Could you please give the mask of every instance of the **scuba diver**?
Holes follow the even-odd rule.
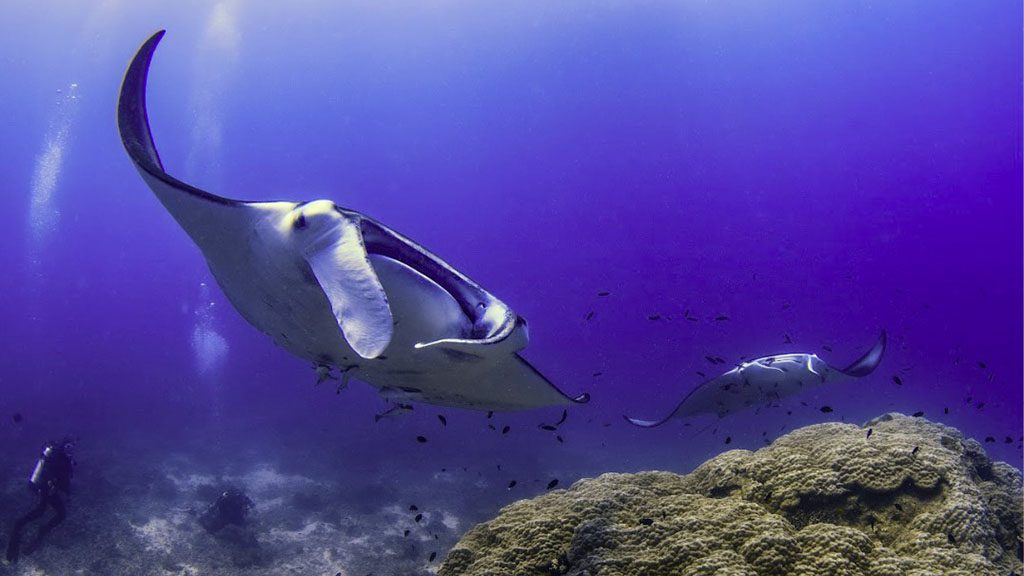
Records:
[[[14,564],[19,559],[22,533],[25,525],[41,517],[46,511],[47,507],[52,507],[57,515],[40,527],[35,537],[26,548],[26,552],[30,553],[38,547],[41,541],[51,530],[62,522],[66,516],[66,509],[59,493],[70,494],[70,484],[74,462],[71,457],[73,443],[67,439],[59,443],[53,442],[46,443],[29,479],[29,487],[37,494],[37,503],[31,510],[16,520],[6,551],[6,559]]]

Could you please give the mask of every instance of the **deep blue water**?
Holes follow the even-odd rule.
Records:
[[[300,473],[343,471],[356,484],[384,471],[402,470],[397,492],[444,467],[467,469],[450,490],[486,481],[496,488],[480,501],[486,510],[542,490],[547,479],[656,468],[685,471],[727,448],[755,448],[793,427],[832,419],[858,423],[888,411],[924,414],[982,440],[992,457],[1021,466],[1022,390],[1022,19],[1020,2],[427,2],[182,2],[7,2],[0,25],[0,209],[6,217],[0,235],[0,473],[8,485],[22,482],[43,439],[77,434],[82,471],[114,452],[144,468],[172,453],[196,454],[207,468],[233,465],[240,453]],[[225,300],[197,250],[138,177],[117,136],[114,113],[119,82],[139,43],[160,27],[168,29],[150,73],[149,119],[168,171],[212,193],[251,200],[327,198],[378,219],[426,246],[499,297],[530,322],[529,360],[567,393],[591,392],[591,404],[570,409],[561,444],[535,425],[558,418],[560,409],[493,416],[423,405],[402,419],[373,422],[388,405],[362,383],[341,394],[315,386],[312,370],[248,325]],[[777,409],[728,417],[700,434],[676,421],[653,431],[631,428],[620,415],[660,416],[714,368],[705,359],[807,351],[843,366],[869,348],[881,327],[890,333],[890,349],[875,375],[786,401]],[[525,484],[517,494],[503,489],[510,477]]]

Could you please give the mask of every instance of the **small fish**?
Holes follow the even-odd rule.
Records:
[[[661,315],[659,314],[653,314],[647,316],[647,319],[651,321],[656,321],[661,319]]]
[[[594,372],[592,375],[592,377],[598,377],[602,375],[604,373],[602,372]]]
[[[443,427],[447,425],[447,421],[445,417],[445,416],[439,414],[437,417]]]
[[[787,333],[788,334],[784,334],[784,344],[792,344],[793,342],[789,334]]]
[[[956,540],[954,536],[950,533],[947,533],[947,539],[950,544],[956,545]]]
[[[383,419],[396,417],[411,412],[414,406],[405,404],[396,404],[391,408],[382,413],[374,415],[374,421],[378,422]]]
[[[492,411],[488,411],[487,414],[487,419],[491,419],[493,416],[494,412]]]
[[[431,552],[429,556],[428,562],[432,562],[436,559],[437,555],[437,552]]]
[[[639,519],[639,523],[645,526],[649,526],[653,524],[654,520],[651,518],[645,518],[647,517]]]
[[[983,361],[979,361],[978,363],[978,367],[983,370],[987,368],[987,363]]]
[[[427,442],[427,438],[423,436],[417,436],[416,439],[417,442],[422,444]]]
[[[554,425],[555,427],[559,426],[565,422],[567,418],[567,410],[565,409],[564,408],[560,418]]]
[[[1004,443],[1009,444],[1013,443],[1013,438],[1009,436],[1006,436],[1004,440]]]
[[[866,435],[866,439],[871,437],[873,430],[874,429],[870,428],[867,431]]]
[[[820,408],[820,411],[824,413],[829,413],[833,412],[833,408],[829,406],[825,405]]]
[[[510,427],[509,425],[505,425],[502,429],[501,433],[503,434],[503,435],[508,433],[510,431]]]
[[[547,485],[547,490],[550,490],[554,488],[558,485],[559,481],[558,479],[552,479]]]
[[[727,436],[724,442],[726,445],[730,444],[732,440],[731,436]]]
[[[517,481],[515,480],[513,480],[509,482],[507,486],[507,489],[510,490],[516,486],[517,485]]]
[[[912,456],[917,454],[919,451],[919,447],[917,446],[915,446],[912,451],[911,454]]]
[[[899,511],[903,511],[903,507],[898,503],[894,503],[894,507]]]
[[[976,404],[976,408],[979,410],[983,408],[985,405],[985,403],[984,402],[980,402]]]
[[[987,443],[993,443],[995,442],[995,438],[991,436],[988,436],[983,440]]]
[[[714,318],[715,321],[725,321],[729,320],[729,317],[725,315],[719,315]]]
[[[414,518],[414,521],[418,523],[423,519],[423,515],[422,513],[418,513]]]
[[[313,365],[317,376],[316,383],[318,385],[329,379],[332,380],[338,380],[338,377],[332,374],[330,366],[322,364]]]
[[[502,468],[501,464],[497,464],[496,467],[499,472],[500,470],[501,472]]]
[[[917,411],[911,416],[916,417],[921,417],[924,415],[924,411]]]
[[[608,291],[599,291],[598,293],[597,291],[597,296],[602,297],[606,297],[610,295],[610,292]]]
[[[900,376],[896,375],[895,374],[892,378],[893,382],[897,385],[901,385],[904,383],[903,382]]]
[[[410,511],[418,511],[418,507],[415,505],[410,505],[408,509]]]
[[[595,313],[594,311],[591,311],[587,312],[584,318],[587,321],[589,321],[594,317]]]
[[[539,425],[539,428],[543,430],[550,431],[554,431],[558,429],[554,426],[546,424],[541,424],[543,425]]]
[[[495,431],[498,429],[492,424],[488,424],[487,426],[490,430]]]
[[[707,376],[704,372],[700,371],[696,371],[696,374],[703,378],[707,378]]]
[[[949,414],[949,409],[948,407],[944,407],[944,414],[947,415]]]
[[[556,435],[556,440],[560,443],[564,443],[564,442],[563,438],[559,435]]]
[[[827,345],[823,345],[822,348],[826,351],[831,353],[833,350],[831,346]]]
[[[19,424],[23,421],[23,417],[21,413],[20,412],[16,412],[12,415],[12,419],[15,424]]]

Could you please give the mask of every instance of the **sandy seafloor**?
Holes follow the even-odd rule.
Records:
[[[322,406],[337,410],[337,427],[326,426],[310,413],[285,412],[279,420],[251,414],[246,418],[205,421],[198,416],[165,426],[113,419],[95,421],[76,446],[74,476],[66,521],[49,535],[40,548],[11,566],[0,561],[0,575],[279,575],[421,575],[435,573],[456,541],[475,524],[492,518],[508,503],[545,492],[552,477],[560,479],[559,489],[584,476],[597,475],[621,459],[608,452],[606,461],[569,443],[580,439],[574,416],[558,431],[568,439],[564,445],[534,424],[549,415],[536,413],[513,416],[449,412],[445,427],[437,421],[441,410],[419,407],[414,413],[373,423],[373,412],[362,407],[347,411],[328,401]],[[26,414],[23,425],[2,424],[9,449],[0,453],[0,541],[5,547],[15,518],[35,504],[26,482],[41,443],[57,416],[42,412]],[[243,489],[256,504],[246,529],[225,528],[214,537],[198,524],[198,515],[228,486]],[[23,540],[27,543],[52,511],[28,527]],[[429,435],[430,443],[416,443],[419,434]],[[512,423],[512,433],[501,435],[502,427]],[[62,429],[86,429],[68,422]],[[518,448],[524,441],[535,450]]]
[[[359,485],[352,486],[352,479],[329,474],[298,474],[270,462],[254,459],[232,465],[227,473],[217,474],[186,455],[170,453],[156,466],[138,467],[111,454],[104,468],[79,466],[78,491],[69,501],[69,517],[36,552],[23,557],[17,565],[0,567],[0,573],[24,575],[118,574],[187,575],[210,574],[297,574],[306,575],[427,574],[437,570],[445,554],[465,530],[494,512],[473,508],[474,498],[437,497],[483,490],[484,486],[462,486],[453,491],[455,474],[439,472],[427,480],[404,485],[399,492],[399,471],[382,469],[377,477],[363,477]],[[211,536],[197,522],[197,516],[225,485],[242,487],[257,504],[246,529],[228,527]],[[33,503],[23,478],[10,478],[0,494],[0,521],[3,525],[4,544],[15,512],[25,510]],[[38,523],[26,530],[27,542]],[[428,561],[432,552],[438,553],[433,562]]]

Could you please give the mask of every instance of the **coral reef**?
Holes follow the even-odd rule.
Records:
[[[439,572],[440,576],[527,575],[613,576],[706,575],[733,576],[820,575],[921,576],[932,574],[972,576],[1021,574],[1022,494],[1021,473],[1010,465],[990,460],[978,442],[949,427],[918,418],[891,413],[860,426],[837,423],[813,425],[791,432],[759,451],[736,450],[723,453],[685,476],[664,472],[610,474],[579,481],[570,488],[508,505],[495,519],[472,528],[451,551]]]

